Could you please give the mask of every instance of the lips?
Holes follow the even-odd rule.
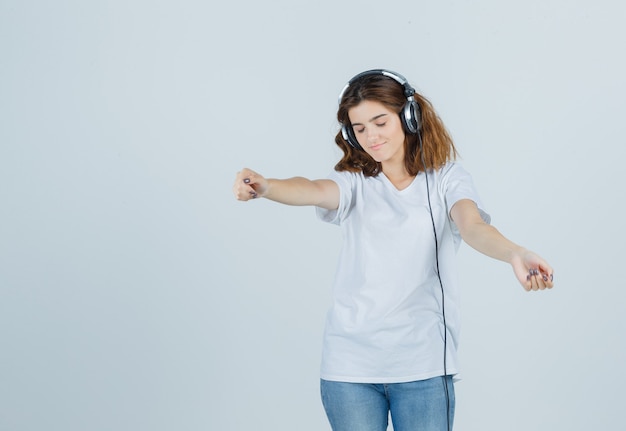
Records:
[[[385,143],[381,143],[379,144],[373,145],[369,147],[371,150],[375,151],[381,148],[384,144]]]

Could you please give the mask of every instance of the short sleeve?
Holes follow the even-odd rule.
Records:
[[[353,204],[354,186],[356,178],[356,174],[345,172],[332,171],[327,178],[333,181],[338,185],[340,193],[340,200],[338,208],[334,210],[330,210],[319,207],[316,207],[316,213],[319,219],[325,222],[340,225],[347,216],[348,215]]]
[[[491,223],[491,216],[487,213],[475,187],[471,175],[458,163],[454,162],[446,165],[440,172],[441,177],[439,182],[440,190],[444,198],[449,218],[451,209],[455,203],[463,199],[468,199],[472,201],[476,204],[481,217],[486,223]],[[452,225],[456,227],[450,218]]]

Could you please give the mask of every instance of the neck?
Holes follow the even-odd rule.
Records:
[[[384,164],[382,167],[382,171],[392,184],[397,188],[401,190],[407,187],[411,183],[415,176],[409,174],[404,165],[404,163],[400,164]]]
[[[388,178],[393,179],[402,180],[408,178],[414,178],[408,172],[405,167],[404,163],[395,163],[393,164],[387,163],[382,165],[382,171]]]

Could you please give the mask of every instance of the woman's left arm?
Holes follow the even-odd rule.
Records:
[[[450,212],[451,217],[457,226],[464,241],[474,249],[488,256],[511,264],[514,272],[518,280],[527,291],[534,290],[541,290],[553,287],[553,269],[546,261],[536,254],[514,243],[506,238],[494,227],[486,223],[482,218],[475,203],[467,198],[455,203]]]

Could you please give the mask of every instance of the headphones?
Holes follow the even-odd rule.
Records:
[[[353,77],[343,88],[339,96],[339,105],[345,93],[350,86],[356,81],[363,77],[381,75],[391,78],[403,87],[403,92],[407,100],[400,114],[400,119],[406,133],[411,134],[416,134],[421,128],[421,115],[419,106],[414,98],[415,90],[401,74],[383,69],[373,69],[361,73]],[[341,132],[344,139],[352,147],[359,150],[363,149],[356,138],[351,124],[342,124]]]

